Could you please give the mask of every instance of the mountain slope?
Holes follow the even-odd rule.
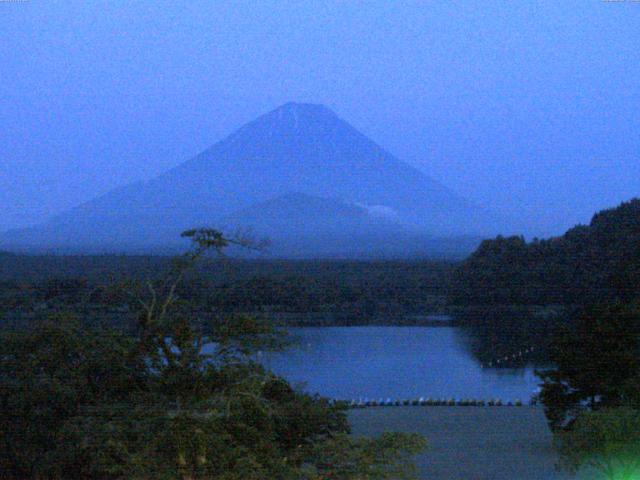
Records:
[[[172,243],[183,229],[203,225],[217,226],[242,210],[254,208],[250,224],[265,224],[265,218],[253,207],[296,192],[325,201],[330,209],[339,201],[350,208],[358,208],[368,216],[378,216],[378,222],[365,221],[361,226],[365,235],[368,228],[376,229],[383,216],[416,233],[439,236],[487,233],[491,218],[416,169],[399,160],[360,133],[325,107],[318,105],[289,103],[252,121],[192,159],[150,181],[129,185],[73,209],[36,228],[12,232],[3,236],[0,244],[9,247],[57,247],[101,249],[152,247]],[[284,236],[289,226],[284,223],[281,229]]]

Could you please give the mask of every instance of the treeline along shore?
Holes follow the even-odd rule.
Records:
[[[589,225],[576,227],[559,237],[528,242],[522,237],[500,237],[484,241],[472,255],[463,261],[422,260],[404,261],[212,259],[205,261],[184,280],[177,293],[179,297],[204,314],[248,313],[261,315],[287,326],[427,325],[453,324],[480,328],[488,335],[497,335],[500,330],[508,329],[511,334],[520,330],[535,338],[535,331],[546,332],[554,322],[567,316],[580,305],[615,301],[628,302],[637,297],[640,279],[640,200],[636,199],[595,215]],[[120,255],[23,255],[0,253],[0,309],[5,323],[63,310],[70,310],[95,322],[122,324],[128,313],[126,281],[155,278],[171,266],[171,257]]]
[[[482,305],[555,305],[566,306],[618,302],[628,303],[637,298],[640,285],[640,199],[634,199],[615,208],[602,211],[594,215],[589,225],[579,225],[567,231],[564,235],[546,240],[533,239],[530,243],[520,236],[504,237],[483,241],[477,250],[456,269],[451,281],[448,300],[450,304],[459,306]]]
[[[447,284],[457,264],[444,261],[425,261],[253,260],[214,259],[204,262],[184,280],[177,292],[178,296],[203,313],[217,314],[240,313],[260,314],[288,326],[302,326],[392,324],[436,324],[442,321],[427,315],[446,313]],[[0,258],[0,295],[6,319],[71,308],[76,312],[86,312],[88,318],[115,322],[128,311],[126,284],[130,279],[143,280],[153,278],[170,267],[172,259],[168,257],[111,255],[93,256],[35,256],[3,254]]]

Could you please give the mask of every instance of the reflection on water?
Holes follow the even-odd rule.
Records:
[[[394,398],[442,397],[514,400],[528,400],[540,383],[534,374],[534,364],[524,355],[518,368],[483,368],[472,348],[479,343],[470,330],[452,327],[309,327],[290,329],[297,341],[294,347],[284,352],[264,354],[261,358],[265,365],[294,383],[304,383],[306,391],[334,398],[348,399],[363,398]]]
[[[547,357],[546,348],[557,326],[568,321],[571,314],[567,311],[535,311],[535,309],[523,307],[478,307],[467,309],[456,314],[456,324],[462,327],[460,333],[464,336],[467,347],[480,362],[494,366],[524,368],[529,363],[534,362],[540,365],[544,363]],[[502,360],[497,364],[497,360]]]

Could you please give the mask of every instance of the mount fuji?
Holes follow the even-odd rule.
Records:
[[[365,255],[424,256],[472,251],[479,236],[495,233],[497,219],[491,214],[473,205],[417,169],[395,157],[322,105],[287,103],[247,124],[193,158],[151,180],[122,187],[58,215],[44,224],[30,228],[10,231],[0,236],[0,248],[18,250],[108,252],[173,250],[180,247],[179,235],[185,229],[207,225],[224,230],[244,229],[272,239],[271,254],[275,256],[335,256],[356,257]]]

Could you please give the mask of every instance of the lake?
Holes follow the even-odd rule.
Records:
[[[262,363],[294,384],[303,384],[306,391],[337,399],[404,399],[424,397],[488,399],[499,398],[503,401],[528,400],[540,384],[534,373],[535,365],[527,361],[526,355],[521,356],[517,368],[483,368],[472,352],[473,335],[463,329],[455,327],[305,327],[289,329],[296,340],[295,346],[283,352],[265,353],[259,356]],[[514,345],[514,351],[526,347]]]

